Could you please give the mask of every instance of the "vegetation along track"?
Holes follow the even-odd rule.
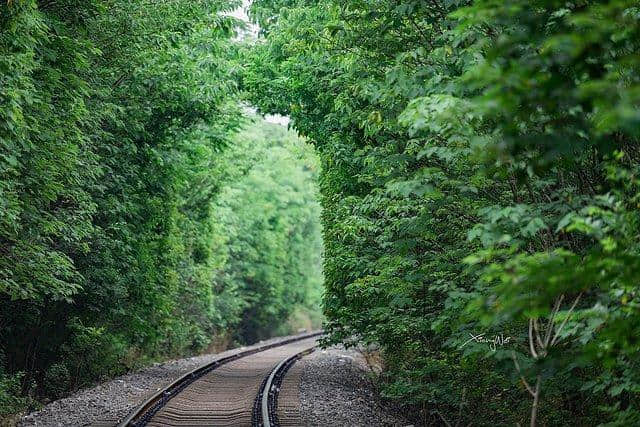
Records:
[[[271,398],[275,403],[277,389],[286,371],[298,358],[314,349],[320,332],[314,332],[242,352],[215,361],[188,373],[157,393],[141,405],[120,423],[120,427],[156,426],[237,425],[280,425],[276,417],[274,423],[275,406],[269,418],[263,423],[262,414],[256,415],[256,402],[261,401],[266,385],[272,391]]]

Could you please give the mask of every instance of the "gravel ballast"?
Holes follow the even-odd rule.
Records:
[[[301,401],[302,405],[301,413],[305,426],[408,426],[412,424],[401,417],[398,411],[382,403],[378,397],[370,377],[366,362],[359,352],[336,347],[323,350],[318,350],[311,355],[302,359],[303,371],[300,387]]]
[[[82,390],[66,398],[52,402],[40,410],[25,416],[18,422],[18,426],[58,427],[79,426],[86,426],[94,424],[107,425],[114,425],[142,402],[183,375],[203,365],[220,358],[263,345],[286,340],[293,337],[281,337],[258,343],[252,346],[233,349],[224,352],[171,361],[150,366],[139,371],[122,376],[94,387]]]

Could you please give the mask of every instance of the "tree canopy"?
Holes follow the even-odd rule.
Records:
[[[640,292],[640,150],[640,10],[636,0],[510,0],[253,0],[248,13],[261,30],[257,40],[237,38],[242,23],[230,15],[241,3],[234,0],[177,0],[152,4],[138,0],[13,0],[0,3],[0,416],[14,413],[88,384],[159,358],[200,352],[319,324],[321,298],[328,344],[341,343],[380,352],[383,363],[380,391],[425,425],[640,425]],[[289,116],[294,132],[252,116],[247,103],[262,113]]]
[[[315,179],[319,168],[312,149],[294,134],[250,117],[241,102],[237,80],[236,35],[241,23],[229,15],[240,3],[224,0],[150,2],[126,0],[56,1],[15,0],[0,3],[0,417],[37,404],[39,398],[57,398],[81,386],[161,358],[198,353],[237,342],[242,343],[318,324],[322,249]]]
[[[455,424],[631,425],[640,423],[638,337],[640,325],[638,226],[640,106],[640,18],[636,1],[447,1],[333,0],[324,2],[255,0],[251,16],[262,25],[264,38],[246,56],[242,85],[260,111],[290,115],[294,127],[316,145],[322,160],[321,184],[326,252],[326,294],[324,302],[330,342],[379,344],[385,363],[384,395],[416,407],[424,425]],[[489,345],[472,337],[481,335],[500,344]]]

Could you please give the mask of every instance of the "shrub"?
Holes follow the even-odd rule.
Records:
[[[69,391],[71,382],[71,375],[65,363],[55,363],[46,370],[43,381],[43,389],[46,396],[52,399],[57,399],[64,396]]]
[[[11,375],[6,375],[0,369],[0,420],[7,418],[23,411],[28,408],[29,399],[22,396],[22,388],[21,384],[24,376],[23,372]]]

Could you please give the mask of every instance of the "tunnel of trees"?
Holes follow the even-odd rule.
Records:
[[[158,359],[192,354],[320,326],[320,303],[322,280],[322,244],[317,184],[319,163],[312,146],[282,126],[265,122],[248,113],[238,88],[238,21],[227,14],[239,4],[226,1],[63,1],[17,1],[0,6],[0,416],[37,405],[38,400],[60,397],[70,391]]]
[[[244,25],[229,13],[242,5],[234,0],[1,0],[0,5],[0,417],[35,408],[41,402],[158,359],[193,354],[324,324],[325,342],[359,346],[380,355],[384,367],[377,381],[381,395],[406,407],[419,425],[640,425],[640,7],[636,0],[313,0],[254,0],[248,14],[261,30],[257,38],[238,36]],[[291,130],[264,121],[247,108],[289,117]]]

